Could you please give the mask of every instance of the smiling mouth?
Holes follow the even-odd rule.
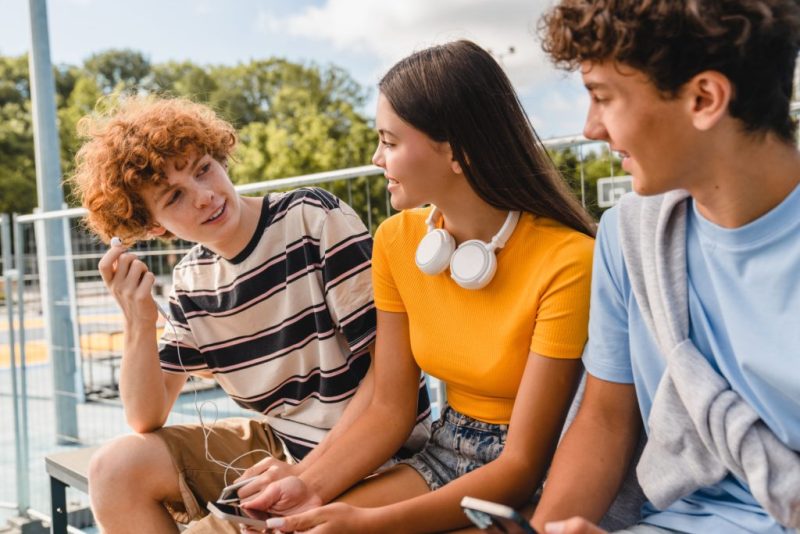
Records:
[[[223,203],[223,205],[202,224],[212,222],[217,219],[225,212],[226,204],[227,203]]]

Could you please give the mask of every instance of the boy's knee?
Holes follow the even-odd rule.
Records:
[[[119,493],[125,487],[134,487],[133,481],[146,481],[164,467],[164,461],[170,461],[165,447],[156,436],[136,435],[128,435],[117,438],[101,447],[92,457],[89,465],[88,476],[90,492],[112,484],[116,486],[115,492]],[[141,489],[142,485],[134,484]]]

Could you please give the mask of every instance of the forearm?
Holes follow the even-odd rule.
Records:
[[[632,385],[623,397],[609,397],[621,406],[628,406],[613,413],[581,408],[572,425],[559,446],[547,479],[544,492],[533,519],[534,526],[541,531],[545,522],[564,519],[578,515],[597,523],[607,511],[617,494],[630,464],[638,442],[641,430],[641,422]],[[585,398],[583,403],[593,404],[593,401]]]
[[[127,422],[132,429],[138,432],[148,432],[161,427],[165,421],[172,403],[160,365],[156,340],[156,325],[127,324],[125,328],[123,353],[120,369],[120,393]]]
[[[469,523],[460,506],[461,499],[465,496],[470,496],[515,507],[520,507],[530,500],[536,486],[535,466],[527,462],[517,462],[512,459],[498,459],[455,480],[435,491],[404,501],[377,509],[375,515],[377,522],[375,532],[442,532],[465,526]]]
[[[314,493],[321,498],[323,503],[327,503],[373,472],[390,458],[402,445],[410,433],[415,423],[415,404],[399,411],[398,406],[371,402],[350,426],[338,436],[335,441],[330,440],[330,446],[312,462],[305,469],[299,476]]]
[[[372,366],[369,369],[355,393],[339,420],[329,432],[319,445],[312,450],[296,467],[296,474],[302,473],[319,458],[323,456],[332,443],[336,443],[358,419],[366,410],[370,403],[374,386]]]

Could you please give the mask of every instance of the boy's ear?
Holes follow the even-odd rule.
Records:
[[[728,112],[728,108],[733,94],[733,87],[729,79],[723,74],[717,71],[708,70],[697,74],[684,85],[683,91],[688,100],[692,122],[698,130],[705,131],[712,129]]]
[[[148,237],[153,238],[161,236],[166,233],[166,228],[156,223],[148,229]]]

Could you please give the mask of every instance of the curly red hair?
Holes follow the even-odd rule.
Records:
[[[85,219],[87,226],[107,244],[113,236],[119,236],[126,244],[147,238],[147,232],[155,223],[141,196],[141,187],[165,182],[167,162],[176,158],[185,160],[192,153],[208,154],[224,163],[232,153],[237,142],[236,134],[232,125],[218,116],[210,107],[180,98],[160,98],[132,96],[123,98],[106,111],[99,111],[80,120],[78,124],[78,134],[87,141],[76,154],[76,170],[69,179],[74,193],[89,212]],[[174,237],[168,233],[160,237],[169,238]]]

